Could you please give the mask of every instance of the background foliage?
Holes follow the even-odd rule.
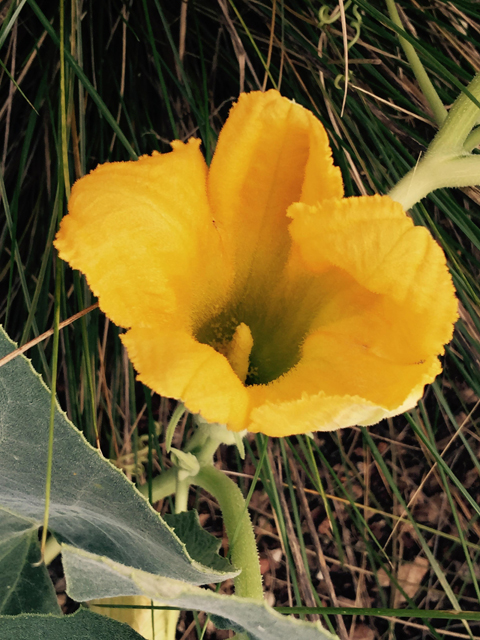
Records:
[[[62,89],[59,45],[62,3],[8,0],[1,1],[0,140],[0,320],[11,337],[23,344],[52,327],[55,278],[61,278],[61,320],[65,320],[95,303],[82,277],[56,262],[51,242],[73,181],[105,160],[125,160],[154,150],[167,151],[170,139],[201,136],[209,160],[219,131],[238,92],[275,87],[319,116],[330,135],[335,161],[342,169],[347,195],[385,193],[416,161],[436,132],[431,114],[403,54],[383,3],[357,0],[356,5],[346,3],[343,20],[334,0],[323,5],[309,0],[193,0],[174,2],[159,0],[73,0],[64,2],[65,78]],[[222,451],[217,464],[238,478],[243,491],[250,494],[268,600],[279,607],[309,607],[343,638],[404,637],[479,637],[478,615],[435,614],[436,610],[480,611],[479,450],[478,405],[480,392],[479,245],[479,191],[473,188],[453,192],[437,191],[410,212],[416,223],[427,226],[446,252],[460,302],[460,316],[454,340],[447,349],[443,373],[414,412],[369,428],[275,441],[260,437],[248,441],[246,462],[241,462],[231,450]],[[119,330],[94,309],[61,331],[57,393],[69,416],[95,446],[140,484],[169,463],[163,449],[163,430],[174,408],[173,402],[153,396],[138,383],[118,338]],[[467,0],[403,0],[397,4],[408,35],[447,108],[480,67],[480,6]],[[51,384],[51,340],[45,339],[28,352],[37,371]],[[192,498],[208,531],[223,535],[212,499],[200,493]],[[183,616],[181,623],[185,638],[201,634],[205,618]],[[326,607],[356,607],[356,615],[328,616]],[[177,446],[191,425],[187,419],[176,434]],[[153,448],[148,446],[148,433],[153,433]]]

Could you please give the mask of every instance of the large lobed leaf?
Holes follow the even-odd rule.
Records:
[[[0,507],[0,614],[13,616],[22,613],[59,614],[60,610],[50,577],[44,564],[37,565],[39,558],[38,526],[35,522],[20,516],[11,513]]]
[[[183,543],[137,491],[130,481],[91,446],[57,406],[55,420],[54,462],[51,495],[49,527],[58,539],[96,554],[105,555],[116,561],[151,573],[179,579],[195,584],[218,582],[237,573],[211,569],[190,558]],[[25,357],[19,356],[0,368],[0,506],[30,521],[30,526],[40,526],[43,520],[50,402],[50,392]],[[16,346],[0,328],[0,358],[12,351]],[[0,540],[7,536],[6,521],[3,517],[0,521]]]
[[[259,640],[290,640],[292,636],[307,640],[332,640],[333,636],[317,625],[279,615],[263,602],[223,595],[195,586],[235,576],[215,555],[218,544],[200,529],[196,513],[189,514],[170,520],[197,559],[188,555],[185,545],[151,507],[128,480],[90,445],[57,407],[55,418],[54,468],[51,492],[50,527],[62,543],[63,559],[69,595],[79,601],[127,595],[142,595],[174,607],[202,610],[219,617],[232,628],[245,630],[252,638]],[[58,613],[45,568],[33,565],[38,556],[38,530],[43,518],[50,393],[27,359],[21,355],[0,369],[0,573],[6,579],[0,589],[0,613],[16,614],[26,610],[37,613]],[[74,617],[32,615],[0,616],[0,638],[17,640],[42,638],[96,640],[113,637],[133,640],[139,636],[127,628],[108,627],[114,622],[88,612],[81,612]],[[0,358],[15,348],[4,331],[0,329]],[[200,563],[215,564],[215,570]]]
[[[144,638],[127,625],[89,611],[82,609],[72,615],[66,616],[53,616],[25,614],[17,617],[0,616],[0,637],[5,640],[60,640],[144,640]]]
[[[81,602],[92,598],[103,598],[112,595],[144,595],[167,606],[206,611],[231,622],[231,627],[237,630],[245,630],[254,640],[290,640],[294,636],[300,640],[332,640],[336,638],[318,624],[305,622],[278,614],[264,602],[243,598],[222,595],[210,590],[193,586],[181,581],[153,575],[115,562],[105,557],[101,557],[66,545],[62,545],[63,559],[69,595],[76,600]]]

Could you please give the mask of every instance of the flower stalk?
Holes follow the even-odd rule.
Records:
[[[221,433],[221,425],[211,426],[213,432],[217,427],[218,437],[202,438],[205,430],[200,426],[186,447],[187,451],[193,448],[196,456],[190,453],[185,454],[199,460],[200,470],[195,475],[181,476],[181,467],[175,467],[154,478],[151,485],[152,503],[175,493],[175,506],[176,514],[185,509],[190,483],[203,488],[217,500],[221,510],[230,548],[230,555],[233,565],[242,572],[234,580],[235,594],[240,597],[248,597],[263,601],[263,586],[255,537],[246,502],[238,486],[227,476],[213,466],[213,448],[217,449],[222,440]],[[149,485],[145,484],[138,489],[144,496],[148,497]]]
[[[245,500],[238,486],[227,476],[219,470],[212,466],[204,466],[196,476],[192,479],[192,483],[207,491],[217,499],[222,513],[227,535],[230,545],[230,557],[235,567],[242,571],[234,580],[235,594],[240,597],[245,597],[263,600],[263,586],[259,563],[257,547],[250,517],[246,508]]]
[[[163,472],[152,480],[151,485],[151,502],[154,503],[174,494],[176,490],[177,469],[174,467]],[[149,484],[147,483],[137,487],[138,491],[147,499],[149,498]]]
[[[175,514],[183,513],[188,510],[188,496],[190,485],[190,478],[180,478],[178,473],[177,478],[175,496]]]

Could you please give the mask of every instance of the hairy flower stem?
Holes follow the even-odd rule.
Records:
[[[176,468],[170,468],[154,478],[151,483],[152,494],[152,503],[157,502],[175,493],[176,489],[176,480],[177,472]],[[148,483],[147,483],[137,487],[138,490],[147,500],[149,496],[149,490]]]
[[[190,485],[190,477],[182,479],[179,478],[179,474],[177,473],[176,489],[175,494],[175,513],[178,514],[184,512],[188,510],[188,496]]]
[[[236,596],[247,597],[263,600],[263,585],[258,558],[258,554],[253,529],[245,500],[238,486],[227,476],[211,464],[211,442],[207,439],[205,444],[206,450],[202,456],[202,448],[197,454],[199,459],[204,461],[198,474],[187,479],[188,483],[201,487],[215,497],[221,509],[230,546],[231,559],[236,568],[241,570],[241,574],[234,579]],[[155,502],[175,492],[177,488],[176,480],[177,470],[173,468],[163,473],[152,480],[152,501]],[[148,485],[146,484],[138,488],[144,496],[148,497]]]
[[[427,150],[426,154],[411,171],[398,182],[388,195],[394,200],[400,203],[406,211],[435,189],[449,187],[462,187],[480,184],[480,156],[471,154],[472,140],[477,141],[477,131],[471,132],[479,117],[480,110],[467,94],[462,93],[457,99],[451,109],[447,118]],[[476,100],[480,99],[480,74],[475,77],[466,89]]]
[[[230,553],[232,562],[237,569],[241,569],[241,573],[234,579],[235,594],[240,597],[245,597],[263,600],[263,587],[257,548],[251,521],[246,506],[245,500],[238,486],[224,473],[212,466],[204,466],[195,477],[191,479],[192,483],[204,489],[216,498],[221,509],[230,546]]]
[[[195,456],[200,464],[200,471],[194,476],[190,475],[183,479],[179,479],[179,468],[175,467],[154,478],[151,483],[151,500],[155,502],[175,492],[175,512],[179,513],[187,509],[188,492],[190,484],[201,487],[217,499],[221,510],[229,542],[231,559],[235,567],[242,571],[234,580],[235,592],[236,596],[263,600],[263,585],[254,533],[244,497],[236,484],[227,476],[213,466],[213,457],[218,447],[229,434],[223,425],[208,425],[199,426],[191,440],[183,450]],[[169,629],[175,629],[178,613],[173,610]],[[150,494],[148,484],[139,487],[139,491],[146,497]],[[240,633],[234,636],[235,640],[249,640],[248,634]]]
[[[180,479],[179,471],[177,468],[176,480],[175,503],[175,514],[179,514],[188,510],[188,497],[190,485],[190,477]],[[180,614],[180,610],[170,610],[165,612],[164,620],[165,625],[164,634],[165,640],[175,640],[177,627]]]
[[[177,478],[177,468],[172,468],[153,479],[151,485],[152,503],[176,492],[175,510],[178,513],[182,503],[186,506],[186,499],[188,495],[188,485],[193,484],[204,489],[217,499],[222,513],[230,547],[231,559],[234,566],[242,572],[234,579],[235,595],[259,600],[263,600],[263,585],[254,533],[248,512],[246,502],[238,486],[227,476],[212,465],[213,450],[213,439],[218,447],[219,441],[214,439],[207,438],[202,447],[197,450],[196,454],[203,465],[197,475],[179,482]],[[139,487],[139,491],[147,498],[149,490],[148,483]],[[239,633],[234,636],[235,640],[249,640],[248,634]],[[178,612],[172,611],[172,618]],[[178,490],[181,494],[179,499]]]
[[[213,458],[215,453],[222,442],[215,438],[207,438],[203,445],[195,454],[199,462],[201,467],[209,466],[213,464]]]

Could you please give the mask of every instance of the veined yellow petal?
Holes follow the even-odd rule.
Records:
[[[395,337],[402,335],[405,358],[424,359],[432,354],[441,354],[445,343],[451,339],[457,315],[457,302],[443,252],[424,227],[415,227],[400,205],[386,196],[371,196],[332,201],[313,207],[295,203],[288,211],[293,220],[289,230],[306,267],[315,273],[323,273],[333,265],[348,273],[367,290],[382,296],[377,304],[375,332],[380,329],[376,341],[378,345],[384,336],[383,348],[387,354],[394,346]],[[358,325],[356,330],[367,331],[371,335],[367,325]]]
[[[177,315],[177,320],[188,324],[191,313],[210,313],[226,294],[231,276],[230,259],[225,254],[213,222],[206,194],[206,164],[199,150],[200,141],[191,139],[187,145],[177,141],[172,144],[174,152],[141,157],[137,162],[103,164],[74,184],[69,204],[69,215],[63,219],[55,244],[62,258],[84,273],[104,312],[116,323],[124,327],[157,325],[167,316]]]
[[[400,414],[414,407],[422,395],[424,386],[422,385],[411,395],[406,403],[391,412],[360,397],[346,395],[330,396],[321,391],[314,395],[303,394],[296,399],[288,401],[267,402],[253,409],[251,413],[248,429],[253,432],[260,432],[273,437],[282,437],[316,431],[331,431],[358,425],[363,426],[369,426],[377,423],[383,419]]]
[[[233,430],[243,430],[248,408],[249,399],[246,389],[230,365],[226,357],[207,345],[199,343],[184,330],[164,326],[161,331],[156,328],[144,328],[134,327],[121,337],[127,349],[129,357],[137,370],[139,380],[162,395],[182,400],[192,413],[199,413],[209,422],[229,424]]]
[[[275,89],[264,93],[256,92],[241,95],[221,132],[209,172],[208,183],[209,198],[217,225],[235,261],[237,287],[243,288],[247,279],[256,286],[270,274],[275,274],[285,261],[290,245],[286,212],[289,205],[297,201],[313,203],[329,198],[338,198],[344,195],[340,171],[333,165],[327,134],[319,121],[308,110],[282,97]]]
[[[336,396],[328,396],[322,391],[312,396],[305,394],[293,400],[287,401],[267,402],[252,410],[251,415],[251,421],[248,427],[249,431],[262,433],[274,437],[280,437],[318,431],[331,431],[360,424],[364,421],[371,421],[370,424],[374,424],[385,417],[385,412],[379,407],[361,398],[346,395]]]
[[[386,417],[399,414],[413,407],[422,395],[425,384],[432,382],[441,370],[438,358],[432,357],[428,362],[401,365],[383,360],[364,350],[362,346],[339,340],[320,332],[307,339],[302,360],[285,376],[270,384],[249,389],[252,409],[247,427],[249,431],[257,431],[274,436],[283,436],[317,430],[328,431],[355,425],[371,425]]]

